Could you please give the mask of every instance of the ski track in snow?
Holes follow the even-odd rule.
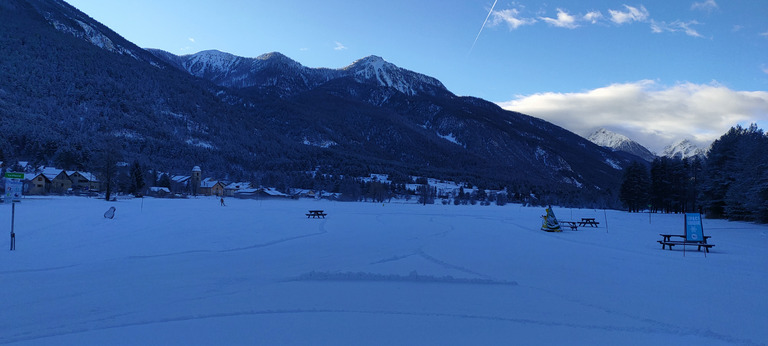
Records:
[[[16,274],[23,273],[36,272],[55,271],[59,270],[66,269],[78,266],[79,265],[69,265],[67,266],[52,267],[46,268],[26,269],[22,270],[2,271],[0,271],[0,275],[7,274]]]
[[[0,338],[0,342],[7,343],[36,340],[73,334],[85,333],[94,331],[179,322],[222,318],[267,315],[325,314],[351,314],[389,316],[400,316],[432,318],[448,318],[480,320],[527,325],[535,325],[547,327],[561,327],[577,329],[596,330],[610,332],[624,332],[650,334],[664,334],[674,336],[695,336],[731,344],[750,345],[761,345],[761,343],[718,333],[708,330],[680,327],[651,320],[641,321],[647,326],[639,327],[630,327],[601,324],[584,324],[498,316],[473,314],[461,314],[434,312],[421,312],[382,310],[307,309],[287,309],[285,310],[252,310],[181,316],[169,318],[131,322],[98,327],[73,329],[54,332],[33,333],[24,333],[10,338]],[[88,323],[100,322],[120,316],[116,315],[105,318],[88,321]]]
[[[310,237],[320,236],[327,233],[324,227],[326,220],[320,222],[320,231],[316,233],[312,233],[266,242],[243,247],[234,248],[219,250],[194,250],[179,252],[162,254],[152,255],[132,256],[126,257],[130,259],[145,259],[183,255],[197,253],[225,253],[242,251],[263,248]]]

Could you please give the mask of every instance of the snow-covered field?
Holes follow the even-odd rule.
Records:
[[[601,226],[551,234],[539,230],[543,208],[399,204],[347,203],[324,201],[260,201],[227,199],[225,208],[213,197],[184,200],[136,199],[113,202],[78,197],[26,199],[16,206],[16,251],[9,251],[11,206],[0,207],[0,343],[61,345],[166,344],[286,344],[339,345],[384,344],[408,345],[569,344],[658,345],[767,344],[768,334],[768,226],[704,219],[704,231],[716,245],[709,254],[690,249],[661,250],[658,233],[682,233],[683,216],[632,214],[616,211],[553,208],[558,219],[597,218]],[[308,209],[324,209],[330,215],[325,219],[306,219]],[[112,221],[101,216],[112,205],[118,209]]]

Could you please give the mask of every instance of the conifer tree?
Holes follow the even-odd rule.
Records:
[[[624,170],[624,175],[619,197],[622,203],[628,208],[629,212],[638,212],[645,208],[649,200],[649,194],[648,192],[650,188],[649,178],[649,174],[645,166],[637,162],[634,162]]]

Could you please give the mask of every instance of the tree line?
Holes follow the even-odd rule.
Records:
[[[714,142],[704,158],[695,157],[687,159],[680,159],[661,157],[654,160],[650,165],[636,162],[625,169],[619,197],[624,206],[631,212],[643,211],[672,213],[691,212],[700,212],[711,218],[768,223],[768,135],[754,123],[748,127],[735,126]]]

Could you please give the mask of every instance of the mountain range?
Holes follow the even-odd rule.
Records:
[[[639,157],[602,147],[571,132],[540,119],[506,110],[480,98],[455,96],[437,79],[393,65],[378,56],[365,57],[341,69],[310,69],[276,51],[251,59],[213,50],[180,57],[164,51],[142,49],[66,3],[58,0],[5,0],[0,5],[0,79],[0,110],[3,114],[0,156],[71,166],[98,166],[106,153],[159,170],[187,172],[194,164],[222,177],[261,179],[266,184],[303,171],[360,176],[385,172],[402,181],[409,176],[425,176],[472,183],[488,187],[505,187],[522,192],[607,203],[615,201],[622,169]]]
[[[640,144],[621,134],[602,128],[587,136],[588,140],[598,145],[618,151],[625,152],[639,157],[649,162],[651,162],[659,156],[680,159],[690,158],[695,156],[702,158],[706,155],[706,150],[701,149],[689,140],[683,139],[665,147],[662,153],[658,156],[645,147]]]
[[[661,155],[667,157],[681,159],[696,157],[703,158],[706,154],[706,150],[698,147],[688,139],[683,139],[665,147]]]

